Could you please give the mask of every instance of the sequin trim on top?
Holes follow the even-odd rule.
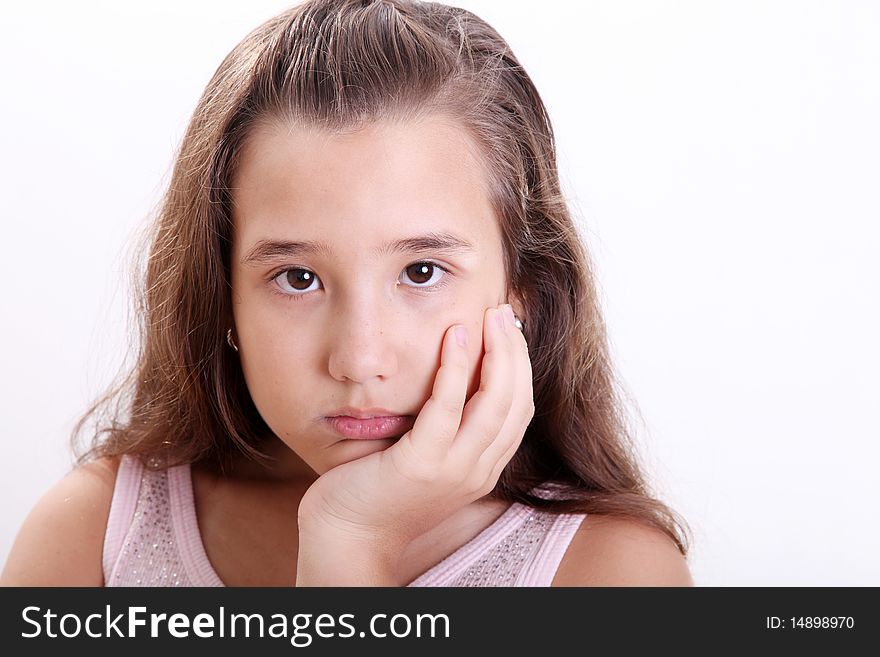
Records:
[[[572,538],[585,516],[581,514],[555,514],[514,503],[496,522],[455,552],[412,582],[409,586],[463,587],[549,586]]]
[[[169,497],[168,470],[150,470],[132,459],[127,465],[134,470],[130,473],[135,476],[140,469],[138,496],[131,523],[127,532],[107,586],[167,586],[176,587],[193,585],[188,577],[176,543]],[[122,471],[117,476],[125,476]]]
[[[514,586],[524,564],[534,558],[549,527],[552,523],[553,518],[544,513],[540,514],[530,512],[523,523],[482,557],[470,566],[452,582],[451,586],[461,587]]]

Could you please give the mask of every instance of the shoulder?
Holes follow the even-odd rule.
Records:
[[[85,464],[72,470],[42,496],[27,516],[17,535],[0,578],[0,586],[103,586],[102,556],[104,538],[120,457],[107,457]]]
[[[634,520],[619,517],[588,515],[583,521],[571,541],[552,582],[552,586],[594,586],[598,587],[627,586],[633,587],[650,586],[680,587],[694,585],[686,560],[672,540],[660,530]]]

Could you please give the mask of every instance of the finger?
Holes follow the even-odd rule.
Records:
[[[454,325],[447,330],[441,348],[441,363],[435,377],[432,393],[417,416],[410,434],[410,440],[413,448],[430,460],[434,461],[445,456],[459,429],[467,393],[469,374],[467,344],[460,345],[455,332],[460,330],[467,341],[467,328],[461,325]]]
[[[497,308],[490,308],[485,312],[483,331],[485,350],[481,366],[480,387],[464,408],[460,429],[452,447],[453,455],[463,467],[474,468],[479,457],[491,443],[497,439],[504,425],[512,403],[515,382],[513,378],[516,374],[512,357],[513,351],[510,338],[510,328],[505,329],[498,323],[503,317]]]
[[[485,472],[490,472],[495,482],[503,468],[515,454],[532,419],[535,412],[532,367],[525,336],[516,328],[510,335],[513,362],[516,372],[514,385],[515,389],[510,411],[498,439],[488,446],[479,459],[480,468]]]

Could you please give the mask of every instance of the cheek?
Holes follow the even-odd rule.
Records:
[[[411,313],[402,315],[396,319],[397,325],[386,330],[383,336],[388,342],[388,350],[382,354],[387,358],[394,358],[397,364],[393,380],[389,380],[389,388],[397,392],[399,400],[413,403],[417,400],[424,402],[431,396],[437,373],[441,362],[444,336],[451,326],[462,323],[468,330],[467,358],[468,364],[467,384],[468,398],[479,389],[481,365],[484,353],[483,338],[483,313],[488,304],[484,306],[481,299],[467,305],[459,302],[448,303],[433,316]]]
[[[303,396],[302,383],[302,374],[305,370],[308,357],[303,351],[305,343],[292,336],[277,336],[271,333],[262,333],[242,336],[240,359],[245,380],[251,395],[259,410],[263,411],[263,406],[268,412],[293,405]]]
[[[483,320],[486,309],[495,305],[492,300],[480,299],[467,308],[460,308],[451,318],[447,326],[455,324],[462,324],[467,328],[468,334],[467,354],[468,362],[468,389],[467,396],[468,400],[479,388],[482,360],[485,353],[483,333]]]

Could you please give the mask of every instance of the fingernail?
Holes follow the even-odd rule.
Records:
[[[506,323],[504,319],[503,311],[496,308],[494,311],[495,319],[499,327],[502,331],[506,331]]]
[[[456,326],[454,330],[456,340],[459,345],[463,347],[467,345],[467,330],[462,326]]]
[[[506,317],[507,321],[507,325],[511,327],[515,326],[515,316],[511,304],[505,304],[504,309],[504,313]]]

